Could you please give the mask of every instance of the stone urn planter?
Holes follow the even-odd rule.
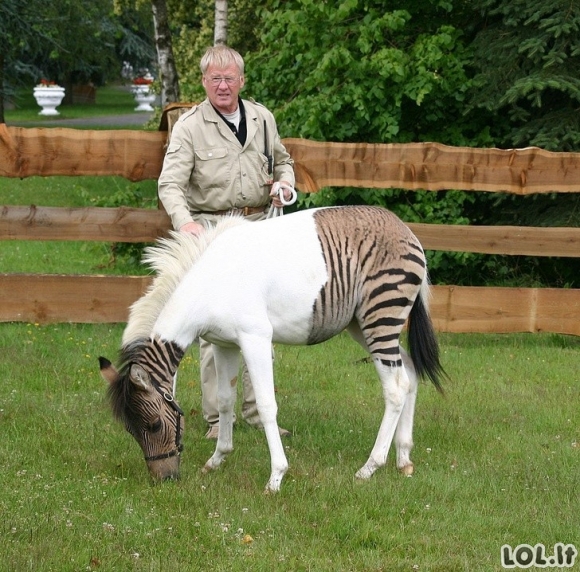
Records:
[[[54,84],[42,83],[34,88],[33,93],[38,105],[42,108],[38,115],[52,116],[61,114],[56,109],[61,103],[65,94],[65,88]]]
[[[150,86],[145,84],[146,85],[133,85],[131,89],[135,99],[136,103],[138,104],[135,110],[139,112],[146,111],[154,111],[154,110],[151,104],[154,102],[156,97],[154,93],[151,92]]]

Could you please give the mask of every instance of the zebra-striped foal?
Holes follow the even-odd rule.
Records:
[[[417,377],[428,376],[440,390],[441,369],[437,343],[428,311],[428,283],[425,257],[418,239],[395,215],[385,209],[364,206],[314,209],[252,224],[237,218],[227,218],[198,238],[176,234],[147,251],[145,261],[158,273],[149,291],[133,305],[123,339],[119,372],[104,358],[100,359],[103,376],[109,381],[114,414],[121,419],[143,449],[150,473],[156,479],[175,478],[179,475],[179,453],[181,449],[182,415],[173,398],[173,385],[178,365],[186,349],[201,337],[213,343],[218,376],[219,434],[215,451],[203,469],[216,469],[233,447],[232,430],[240,348],[245,359],[253,384],[271,458],[271,475],[265,489],[277,492],[288,466],[278,431],[271,353],[271,342],[290,344],[315,344],[329,339],[345,329],[370,353],[381,381],[386,408],[371,455],[356,475],[366,480],[385,462],[393,438],[397,451],[396,466],[408,475],[414,470],[410,458]],[[410,358],[400,346],[400,336],[408,317]]]

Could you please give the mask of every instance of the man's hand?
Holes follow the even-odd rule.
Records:
[[[204,226],[196,222],[189,222],[180,227],[179,232],[182,233],[190,234],[194,236],[198,236],[202,234],[205,230]]]
[[[293,189],[292,185],[286,181],[278,181],[273,184],[271,189],[270,196],[273,197],[272,201],[273,205],[277,208],[281,208],[288,204],[292,204],[294,196]],[[283,197],[285,202],[282,202],[279,195],[280,190],[282,190]]]

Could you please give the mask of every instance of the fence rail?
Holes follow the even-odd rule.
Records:
[[[14,321],[37,323],[73,322],[84,323],[102,323],[125,322],[128,316],[128,307],[145,292],[151,281],[150,277],[138,276],[91,276],[24,274],[0,274],[0,295],[3,301],[2,308],[3,322]],[[578,294],[576,290],[521,288],[507,288],[434,286],[431,306],[436,330],[450,332],[536,332],[541,331],[580,335],[578,320]],[[576,304],[576,311],[570,311]]]
[[[439,190],[448,189],[525,194],[556,192],[580,192],[580,154],[547,152],[536,148],[510,150],[459,148],[431,143],[381,145],[324,143],[287,138],[284,142],[294,159],[298,188],[304,192],[315,192],[326,186]],[[118,175],[133,181],[157,178],[161,168],[167,136],[167,132],[121,131],[92,131],[69,129],[26,129],[0,124],[0,177]],[[580,335],[580,289],[478,288],[439,286],[434,288],[433,314],[436,327],[439,331],[524,332],[546,331]],[[83,276],[28,274],[0,274],[0,321],[63,322],[122,322],[126,320],[128,306],[144,292],[150,279],[145,277]],[[114,242],[148,242],[167,233],[171,223],[164,211],[127,208],[64,208],[4,205],[0,213],[0,240],[88,240]],[[488,227],[418,224],[409,224],[426,249],[516,255],[580,257],[580,228]]]
[[[122,207],[118,208],[99,208],[95,207],[75,208],[24,206],[4,206],[0,211],[0,237],[4,240],[68,240],[130,242],[150,242],[167,233],[171,226],[169,218],[163,210],[142,209]],[[580,256],[580,228],[551,228],[512,226],[480,226],[409,223],[408,225],[418,237],[425,249],[492,254],[575,257]]]

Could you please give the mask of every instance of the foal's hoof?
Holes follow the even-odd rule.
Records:
[[[212,464],[211,461],[208,461],[202,468],[201,470],[202,474],[207,474],[217,469],[217,465]]]
[[[413,475],[414,471],[414,466],[411,462],[410,464],[404,466],[399,469],[401,473],[405,476],[410,477]]]
[[[362,481],[366,481],[370,479],[374,473],[374,471],[369,468],[365,466],[364,466],[355,473],[355,479],[360,482]]]
[[[281,487],[282,477],[278,478],[271,478],[266,485],[264,491],[264,495],[274,495],[279,492]]]

